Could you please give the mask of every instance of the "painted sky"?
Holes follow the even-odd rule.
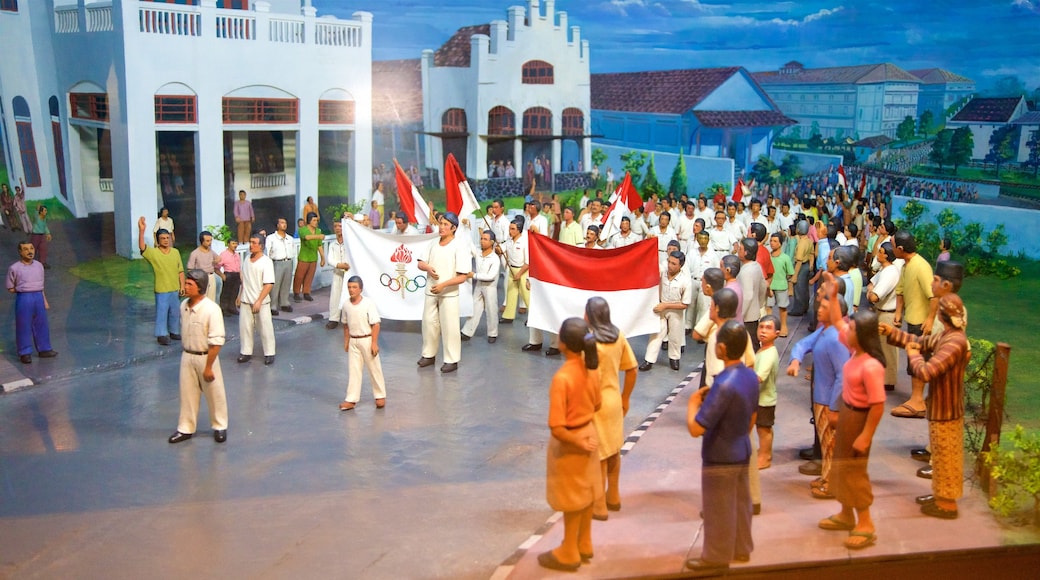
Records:
[[[797,60],[809,67],[820,67],[891,62],[905,69],[941,67],[972,78],[984,90],[1002,77],[1017,75],[1030,91],[1040,86],[1040,0],[802,0],[795,2],[741,2],[717,3],[694,0],[556,0],[556,10],[568,12],[569,24],[581,26],[583,38],[590,40],[593,73],[741,65],[751,71],[775,70],[788,61]],[[370,2],[351,0],[312,0],[320,14],[333,14],[345,18],[358,9],[374,13],[373,47],[375,60],[417,58],[425,48],[437,48],[461,26],[505,20],[509,5],[526,5],[526,0],[374,0]]]

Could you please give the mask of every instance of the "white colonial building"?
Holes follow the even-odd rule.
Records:
[[[236,191],[243,189],[255,200],[280,200],[294,216],[306,197],[318,194],[319,159],[337,158],[347,165],[349,195],[353,199],[369,195],[371,159],[371,14],[356,11],[351,21],[317,16],[309,0],[0,0],[0,107],[3,147],[12,182],[26,181],[28,199],[59,197],[78,218],[92,212],[114,212],[116,252],[127,257],[136,253],[137,217],[143,215],[153,221],[161,205],[177,208],[178,232],[191,236],[204,225],[234,223],[228,212]]]
[[[497,20],[485,25],[464,27],[439,49],[422,52],[422,87],[427,167],[442,167],[446,155],[453,152],[470,178],[487,179],[489,164],[510,165],[521,179],[529,162],[551,166],[551,173],[589,171],[591,157],[589,48],[577,26],[568,27],[567,13],[554,11],[554,0],[528,0],[528,7],[516,6],[507,9],[507,20]]]

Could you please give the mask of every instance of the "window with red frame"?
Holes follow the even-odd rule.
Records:
[[[497,106],[489,111],[488,118],[488,134],[492,136],[512,136],[516,134],[515,119],[514,113],[506,107],[502,106]]]
[[[552,136],[552,124],[551,113],[548,109],[540,107],[535,107],[525,111],[523,121],[523,135]]]
[[[552,65],[544,61],[536,60],[532,60],[523,64],[522,69],[522,84],[554,84],[554,70]]]
[[[355,101],[343,101],[321,100],[319,103],[319,124],[351,124],[355,123]]]
[[[442,117],[442,132],[447,133],[466,133],[468,129],[465,109],[456,108],[446,110]]]
[[[228,123],[298,123],[298,99],[232,98],[223,98],[223,122]]]
[[[107,102],[107,95],[103,93],[70,93],[70,110],[73,118],[98,121],[108,121],[109,117],[109,110]]]
[[[154,99],[155,115],[155,123],[197,123],[197,116],[196,97],[193,95],[184,96],[172,95],[156,95]]]
[[[18,12],[18,5],[17,0],[0,0],[0,11]]]
[[[584,132],[583,114],[580,109],[574,108],[568,108],[563,111],[562,116],[563,134],[566,136],[581,136]]]
[[[19,95],[13,99],[13,108],[19,145],[19,149],[26,186],[38,188],[41,184],[41,179],[32,128],[31,113],[26,100]]]

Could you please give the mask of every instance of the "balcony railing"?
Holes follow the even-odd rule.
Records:
[[[280,187],[286,185],[286,173],[274,173],[272,174],[251,174],[251,189],[266,189]]]
[[[362,22],[269,13],[265,11],[246,11],[214,8],[210,6],[182,5],[166,5],[154,2],[138,2],[138,32],[151,35],[190,37],[213,37],[230,40],[250,40],[289,44],[311,44],[334,47],[359,48],[364,42]],[[105,3],[84,6],[82,19],[77,5],[66,5],[54,8],[55,30],[59,34],[114,31],[113,5]]]
[[[99,190],[102,192],[114,192],[114,178],[99,178]]]

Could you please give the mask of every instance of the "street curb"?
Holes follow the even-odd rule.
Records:
[[[1,384],[0,385],[0,393],[8,393],[34,386],[34,382],[28,378],[23,379]]]

